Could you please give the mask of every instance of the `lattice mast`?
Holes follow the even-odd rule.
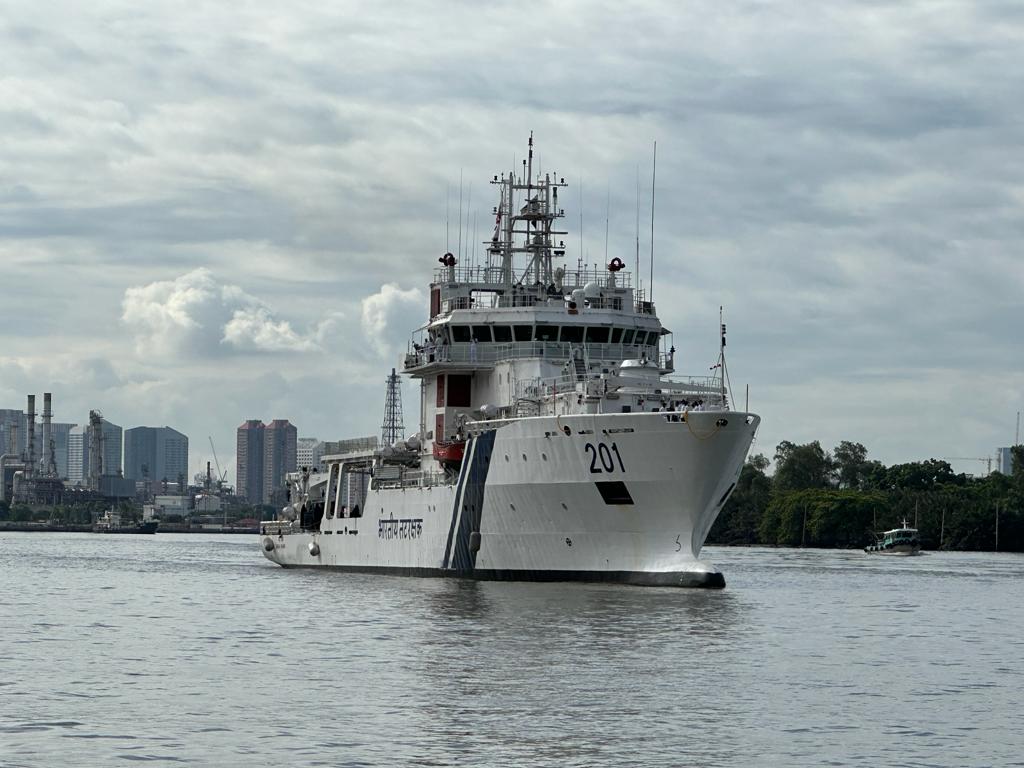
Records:
[[[566,231],[553,229],[555,220],[564,217],[564,210],[558,206],[558,188],[567,186],[564,178],[556,177],[549,173],[535,179],[533,175],[533,137],[531,132],[528,149],[528,157],[522,161],[522,175],[517,177],[514,170],[493,179],[491,183],[501,187],[500,201],[494,212],[496,217],[494,235],[489,245],[490,254],[501,257],[501,271],[503,282],[508,285],[542,283],[546,285],[554,281],[552,257],[563,257],[565,253],[564,242],[553,237],[567,235]],[[513,264],[516,253],[526,254],[528,261],[522,273],[518,275]],[[520,205],[517,199],[521,194],[526,200]]]
[[[387,384],[384,419],[382,426],[382,442],[384,446],[389,446],[400,440],[404,440],[405,434],[401,398],[401,380],[394,367],[387,380]]]

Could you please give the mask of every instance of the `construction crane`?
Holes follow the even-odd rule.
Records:
[[[982,458],[976,457],[943,457],[943,461],[974,461],[985,462],[987,469],[987,474],[992,474],[992,463],[993,459],[991,456]]]
[[[212,436],[208,436],[217,470],[218,476],[218,488],[222,487],[224,483],[226,475],[226,470],[222,471],[216,452],[214,444],[212,440]]]

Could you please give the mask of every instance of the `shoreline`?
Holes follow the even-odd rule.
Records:
[[[77,533],[100,533],[111,536],[110,532],[100,532],[94,531],[92,525],[83,525],[69,524],[51,525],[46,523],[14,522],[0,521],[0,533],[7,532]],[[252,535],[260,533],[260,529],[256,527],[190,527],[177,524],[160,525],[155,533],[210,534],[241,534]],[[154,534],[137,534],[141,535],[156,535]]]

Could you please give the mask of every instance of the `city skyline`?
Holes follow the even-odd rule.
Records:
[[[102,420],[105,432],[103,440],[104,474],[122,474],[126,479],[143,480],[143,464],[150,479],[176,482],[179,474],[184,474],[188,483],[192,483],[195,475],[203,472],[207,461],[213,466],[219,463],[229,485],[236,486],[233,468],[213,456],[213,450],[204,451],[201,443],[199,459],[190,459],[189,436],[168,425],[159,426],[141,425],[122,427],[103,415]],[[74,482],[84,482],[88,476],[88,417],[81,424],[74,422],[51,422],[51,431],[55,446],[55,458],[58,477]],[[0,455],[7,452],[13,439],[15,455],[23,455],[28,449],[27,433],[28,413],[24,408],[0,408]],[[286,449],[291,459],[276,457],[275,462],[299,465],[299,458],[305,458],[310,466],[318,462],[324,442],[315,437],[298,437],[297,428],[287,419],[275,419],[265,426],[276,424],[295,430],[294,445]],[[41,420],[38,412],[35,427],[35,457],[38,463],[44,461]],[[129,447],[133,437],[138,437],[137,446]],[[199,467],[194,473],[188,470],[189,466]],[[263,467],[261,473],[274,472]],[[134,454],[137,460],[133,462],[130,457]]]
[[[652,294],[662,321],[672,331],[680,374],[702,374],[715,362],[719,306],[725,306],[733,397],[764,417],[753,451],[772,456],[778,442],[855,440],[886,464],[952,455],[982,457],[1013,441],[1015,413],[1024,406],[1024,342],[1016,332],[1024,283],[1020,228],[1022,171],[1015,162],[1021,125],[1019,46],[1024,20],[1003,7],[965,3],[808,7],[785,2],[733,12],[719,4],[565,7],[531,17],[511,6],[489,7],[470,32],[439,52],[433,41],[463,15],[420,8],[382,11],[355,24],[345,5],[293,11],[266,3],[190,17],[159,3],[130,11],[101,1],[91,6],[18,4],[0,32],[10,62],[4,88],[10,114],[0,159],[7,185],[0,187],[0,402],[18,408],[26,391],[53,390],[62,423],[98,407],[123,424],[171,424],[194,439],[189,475],[205,468],[205,436],[213,436],[222,465],[235,466],[231,433],[249,414],[278,413],[330,440],[378,433],[384,410],[384,380],[427,315],[427,286],[439,256],[450,249],[462,263],[480,262],[496,204],[487,181],[521,160],[532,130],[540,167],[565,176],[566,266],[620,257],[650,283],[652,144],[658,141]],[[540,87],[524,88],[497,31],[521,29],[519,56],[536,60]],[[416,432],[419,391],[405,381],[407,432]]]

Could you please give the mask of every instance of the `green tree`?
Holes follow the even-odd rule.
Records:
[[[782,491],[774,494],[764,517],[761,532],[766,542],[784,546],[837,547],[861,547],[870,540],[875,509],[886,504],[885,496],[878,492],[867,493],[849,489],[806,489],[798,491]]]
[[[822,448],[818,440],[804,445],[797,445],[788,441],[784,441],[777,446],[775,457],[776,469],[774,479],[774,488],[780,491],[809,489],[829,487],[833,464],[831,457]]]
[[[934,459],[929,459],[922,462],[913,462],[894,465],[887,469],[885,484],[890,489],[898,489],[922,491],[929,491],[942,484],[951,484],[962,485],[966,482],[966,478],[963,474],[957,475],[953,472],[951,466],[945,461]]]

